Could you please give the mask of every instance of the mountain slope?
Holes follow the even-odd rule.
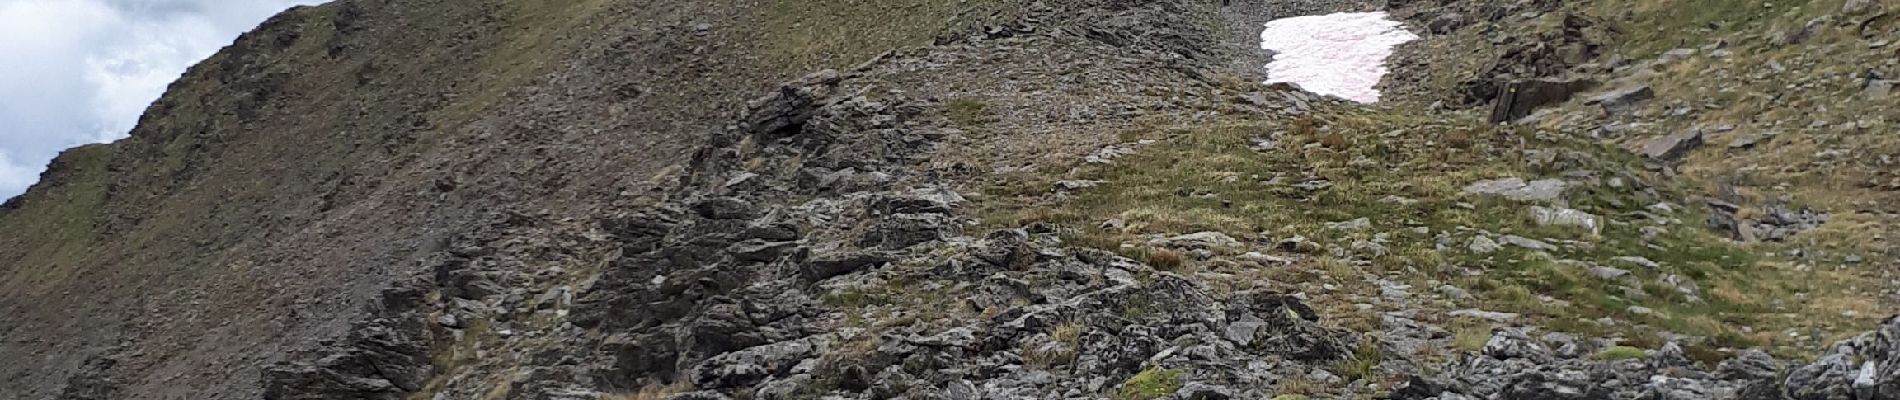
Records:
[[[39,185],[0,212],[0,230],[31,233],[0,238],[0,306],[10,317],[0,359],[45,361],[0,367],[10,383],[0,397],[43,398],[72,380],[110,378],[113,387],[154,397],[256,394],[255,369],[289,350],[341,332],[370,296],[414,259],[480,216],[516,210],[554,210],[591,207],[620,193],[638,193],[653,173],[682,160],[683,149],[717,128],[705,122],[770,82],[823,65],[857,62],[892,44],[923,42],[959,12],[978,20],[981,2],[952,6],[929,2],[811,4],[805,11],[788,2],[771,8],[644,2],[523,2],[346,1],[287,11],[188,72],[145,116],[128,141],[67,152]],[[841,32],[805,33],[793,24],[822,22],[890,32],[870,42],[844,41]],[[918,19],[864,19],[884,9],[914,11]],[[817,10],[845,13],[855,19],[830,18]],[[850,61],[809,56],[830,53]]]
[[[192,71],[149,111],[128,141],[68,151],[30,193],[0,208],[0,232],[31,232],[0,237],[0,358],[5,398],[527,399],[1078,398],[1818,398],[1880,392],[1900,381],[1891,294],[1882,214],[1877,185],[1839,192],[1844,182],[1878,181],[1878,151],[1808,152],[1882,140],[1798,125],[1772,102],[1737,99],[1721,103],[1776,118],[1737,121],[1717,103],[1732,88],[1781,96],[1852,133],[1891,128],[1879,117],[1852,118],[1893,100],[1827,97],[1847,82],[1807,77],[1802,84],[1730,85],[1701,75],[1763,73],[1774,61],[1844,72],[1797,49],[1874,61],[1897,28],[1889,14],[1824,0],[1782,10],[1683,13],[1703,0],[1379,2],[1318,0],[771,1],[717,2],[487,0],[474,2],[358,0],[286,11]],[[1427,35],[1402,51],[1385,86],[1392,104],[1353,105],[1283,85],[1260,85],[1259,23],[1279,17],[1385,9]],[[1765,127],[1783,131],[1750,147],[1696,147],[1700,140]],[[1735,161],[1788,167],[1731,178]],[[1652,84],[1651,98],[1621,89]],[[1848,180],[1811,179],[1844,170]]]

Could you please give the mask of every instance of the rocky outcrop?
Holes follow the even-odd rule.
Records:
[[[1733,240],[1747,242],[1782,242],[1796,234],[1819,227],[1827,223],[1830,218],[1829,214],[1809,209],[1793,209],[1784,201],[1776,201],[1763,204],[1754,217],[1742,217],[1743,206],[1725,201],[1717,200],[1709,200],[1710,211],[1706,221],[1708,228],[1725,235]]]
[[[1709,369],[1692,361],[1673,343],[1635,358],[1576,357],[1574,352],[1553,351],[1518,331],[1502,330],[1494,335],[1480,354],[1468,355],[1451,363],[1436,378],[1416,377],[1391,393],[1394,399],[1441,399],[1496,398],[1521,399],[1888,399],[1900,398],[1900,341],[1900,316],[1885,320],[1878,329],[1835,344],[1811,364],[1786,364],[1761,351],[1745,350]]]
[[[1551,307],[1578,305],[1542,293],[1548,283],[1623,290],[1605,297],[1639,319],[1677,312],[1620,303],[1653,294],[1695,305],[1729,291],[1684,268],[1695,261],[1620,250],[1683,250],[1667,232],[1684,228],[1676,190],[1590,160],[1581,140],[1504,155],[1505,163],[1442,166],[1457,180],[1470,170],[1502,179],[1393,186],[1348,180],[1346,175],[1377,176],[1378,159],[1270,126],[1291,115],[1327,122],[1326,134],[1353,129],[1361,108],[1339,114],[1336,103],[1288,87],[1248,85],[1219,69],[1230,61],[1208,46],[1213,4],[1180,0],[1025,1],[1026,15],[980,29],[944,34],[933,46],[889,52],[856,68],[815,72],[714,113],[713,123],[667,126],[664,134],[704,141],[668,149],[667,168],[573,172],[615,161],[576,164],[568,131],[593,140],[643,140],[651,132],[614,130],[652,92],[636,81],[582,79],[565,90],[601,83],[599,124],[499,117],[475,142],[496,141],[528,155],[494,159],[506,171],[430,170],[427,186],[378,188],[425,198],[477,196],[555,198],[581,207],[495,199],[494,207],[469,206],[465,223],[378,255],[362,282],[391,282],[344,334],[265,369],[256,386],[267,399],[1014,399],[1018,398],[1267,399],[1302,391],[1317,398],[1383,395],[1398,399],[1517,399],[1892,398],[1896,323],[1836,347],[1815,363],[1794,365],[1748,349],[1710,367],[1675,342],[1647,352],[1530,327],[1554,318],[1547,310],[1504,309],[1494,296],[1506,291]],[[1286,185],[1275,195],[1307,197],[1316,208],[1358,189],[1390,193],[1375,210],[1319,210],[1328,220],[1223,232],[1224,223],[1171,233],[1124,215],[1098,225],[1058,212],[1025,216],[994,212],[996,193],[1022,190],[1076,196],[1125,184],[1074,172],[1060,180],[1021,177],[1053,166],[1126,167],[1183,139],[1154,125],[1161,120],[1234,126],[1254,138],[1248,157],[1306,157],[1288,175],[1219,171],[1220,185]],[[1600,76],[1556,79],[1597,56],[1597,23],[1579,15],[1550,14],[1551,30],[1524,37],[1495,35],[1500,52],[1467,87],[1475,102],[1494,101],[1493,121],[1514,121],[1585,91]],[[698,22],[654,28],[616,41],[660,40],[669,50],[653,55],[605,45],[611,76],[729,46],[704,38],[722,28]],[[1783,240],[1826,221],[1825,213],[1770,205],[1757,215],[1720,202],[1707,223],[1740,239]],[[112,350],[64,376],[63,399],[123,398],[136,358]],[[1443,34],[1545,11],[1551,1],[1482,9],[1462,3],[1400,1],[1392,7],[1427,7],[1428,30]],[[1544,260],[1566,280],[1499,287],[1473,260]],[[1590,99],[1616,120],[1669,106],[1641,85]],[[1393,146],[1453,124],[1437,118],[1374,136],[1350,131],[1349,145],[1405,153]],[[1488,131],[1459,132],[1428,144],[1475,148],[1508,141],[1540,141],[1556,134],[1528,128],[1520,136]],[[1302,2],[1244,3],[1253,9],[1338,11],[1361,4]],[[1255,205],[1182,187],[1175,196],[1232,210]],[[1699,136],[1657,148],[1655,161],[1680,161]],[[1419,216],[1444,212],[1470,215],[1453,227],[1421,222]],[[502,176],[518,191],[469,190],[471,182]],[[316,240],[346,229],[312,223],[300,239]],[[345,192],[317,202],[357,213]],[[1465,341],[1492,332],[1473,352],[1453,350]],[[1620,251],[1593,261],[1572,260],[1599,250]],[[1312,285],[1294,284],[1289,275],[1316,275]],[[1479,328],[1451,333],[1447,320]],[[1349,169],[1318,162],[1338,155]],[[372,293],[371,286],[325,286]],[[1510,219],[1510,230],[1482,225]]]
[[[324,347],[308,357],[309,361],[297,361],[281,363],[266,370],[263,377],[264,399],[271,400],[362,399],[401,399],[421,388],[434,373],[432,345],[434,341],[429,324],[419,312],[427,305],[427,287],[415,286],[384,291],[380,313],[393,317],[369,321],[353,329],[345,340]]]
[[[1491,123],[1513,121],[1529,115],[1538,108],[1567,101],[1574,95],[1594,88],[1598,83],[1590,79],[1575,78],[1540,78],[1534,79],[1511,81],[1500,86],[1490,117]]]

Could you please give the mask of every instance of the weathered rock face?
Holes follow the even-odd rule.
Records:
[[[432,362],[428,337],[422,321],[409,321],[397,327],[374,324],[358,328],[348,342],[320,351],[321,356],[315,362],[300,362],[274,366],[265,372],[263,398],[268,400],[327,399],[351,398],[360,399],[401,399],[420,388],[432,375]]]
[[[1513,81],[1503,84],[1499,89],[1490,117],[1490,122],[1506,122],[1515,120],[1529,115],[1538,108],[1567,101],[1575,94],[1594,88],[1598,83],[1590,79],[1575,78],[1540,78],[1534,79]]]

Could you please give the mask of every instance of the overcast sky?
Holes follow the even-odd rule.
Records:
[[[111,141],[124,137],[147,106],[189,66],[205,58],[272,15],[293,5],[322,3],[315,0],[0,0],[0,200],[19,194],[36,180],[48,161],[61,150],[78,145]]]

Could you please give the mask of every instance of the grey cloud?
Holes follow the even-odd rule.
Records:
[[[269,16],[293,5],[321,3],[316,0],[215,1],[211,0],[0,0],[0,200],[23,192],[56,153],[66,148],[87,143],[111,141],[123,137],[146,107],[173,80],[191,64],[205,58]]]

